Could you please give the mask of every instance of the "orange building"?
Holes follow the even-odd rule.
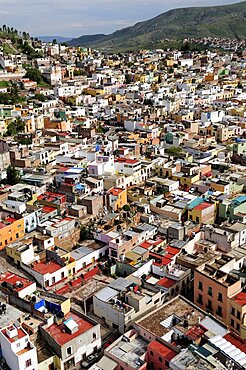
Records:
[[[241,291],[241,281],[227,273],[226,271],[233,269],[234,257],[223,255],[212,260],[211,262],[198,267],[195,271],[194,276],[194,302],[197,306],[210,313],[226,324],[228,320],[228,310],[229,308],[228,303],[229,299]]]
[[[123,189],[118,187],[113,187],[107,191],[106,198],[107,207],[113,209],[113,211],[117,211],[125,205],[127,204],[127,189]]]
[[[9,217],[2,221],[0,223],[0,250],[4,249],[7,245],[23,237],[25,233],[24,228],[24,219],[22,218],[18,220],[17,220],[13,218]]]
[[[60,119],[54,120],[50,120],[50,118],[49,117],[45,117],[44,120],[44,128],[47,129],[53,129],[58,130],[63,132],[67,131],[71,131],[71,124],[69,121],[65,121]]]

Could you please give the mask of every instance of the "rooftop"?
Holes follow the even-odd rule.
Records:
[[[53,324],[44,330],[61,346],[62,346],[76,337],[80,336],[81,335],[94,326],[90,321],[75,313],[71,312],[70,312],[65,316],[64,320],[65,320],[62,324],[58,325],[59,324]],[[68,322],[69,321],[74,322],[75,324],[78,328],[78,330],[73,333],[73,334],[66,331],[65,325],[64,322]]]
[[[173,327],[183,333],[185,333],[191,328],[198,323],[199,319],[204,318],[204,314],[194,306],[190,304],[182,297],[178,296],[173,299],[159,308],[144,317],[144,318],[137,321],[137,324],[156,336],[161,337],[170,331]],[[173,314],[175,311],[175,322],[173,319]]]
[[[145,354],[147,348],[147,344],[144,340],[139,337],[136,337],[136,338],[130,341],[126,341],[122,340],[123,338],[119,341],[118,341],[114,347],[109,350],[109,353],[113,355],[115,357],[119,359],[129,366],[135,369],[137,369],[141,367],[144,363],[144,361],[140,362],[139,358]]]
[[[39,261],[41,262],[36,262],[31,266],[33,266],[32,269],[42,275],[48,274],[49,273],[51,274],[61,269],[61,265],[53,261],[45,262],[43,262]]]
[[[233,301],[241,306],[245,306],[246,304],[246,292],[244,291],[241,292],[237,294],[233,297],[232,298]]]
[[[10,272],[7,272],[0,275],[0,281],[1,285],[4,281],[5,282],[10,285],[12,289],[18,292],[35,283],[31,282],[33,281],[29,281],[29,280],[18,275],[14,274]]]

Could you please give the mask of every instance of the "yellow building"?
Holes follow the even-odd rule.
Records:
[[[117,211],[127,204],[127,189],[123,189],[118,187],[113,187],[107,191],[107,205],[108,207],[113,209],[113,211]]]
[[[215,204],[213,203],[204,202],[189,210],[188,213],[188,219],[191,221],[198,222],[196,223],[203,224],[210,224],[214,223],[215,215]]]
[[[190,175],[186,176],[185,174],[181,173],[176,173],[172,175],[172,179],[176,181],[179,181],[180,185],[183,186],[190,187],[196,182],[200,179],[200,174],[198,173],[199,174]]]
[[[85,93],[90,95],[93,96],[104,95],[105,93],[106,92],[102,89],[98,89],[89,87],[84,90]]]

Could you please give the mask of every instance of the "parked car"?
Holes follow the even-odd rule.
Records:
[[[87,360],[82,362],[82,369],[84,369],[85,367],[85,369],[89,368],[92,364],[96,362],[99,356],[98,354],[91,354],[93,355],[89,355],[87,358]]]

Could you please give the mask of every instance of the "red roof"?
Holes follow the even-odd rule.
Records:
[[[124,189],[116,187],[114,187],[110,189],[107,191],[107,194],[111,194],[112,195],[117,196],[124,191]]]
[[[43,212],[45,213],[49,213],[55,211],[53,210],[58,210],[56,208],[47,206],[44,206],[42,209]]]
[[[159,353],[157,354],[164,358],[168,361],[171,361],[177,354],[175,351],[168,347],[164,345],[164,344],[157,341],[153,341],[148,345],[147,349]]]
[[[137,160],[127,158],[121,157],[122,158],[118,158],[114,161],[119,162],[130,164],[135,164],[140,162]]]
[[[48,261],[50,262],[36,262],[32,268],[35,271],[43,275],[50,273],[50,274],[55,272],[62,268],[62,266],[52,261]]]
[[[204,202],[200,204],[195,207],[194,208],[194,209],[199,210],[203,210],[212,206],[212,204],[207,202]]]
[[[162,243],[164,241],[161,239],[157,239],[159,240],[149,240],[144,242],[140,244],[140,246],[146,249],[149,249],[151,247],[156,246]]]
[[[60,202],[61,200],[65,200],[65,195],[63,194],[48,192],[46,192],[42,194],[37,197],[38,202],[39,201],[43,201],[43,200],[48,202],[52,202],[58,200],[57,198],[59,198]]]
[[[242,306],[246,305],[246,292],[241,292],[237,294],[233,297],[232,298],[235,302],[241,306]]]
[[[168,247],[167,246],[165,250],[169,253],[167,254],[175,255],[181,252],[182,251],[178,248],[173,247],[169,246]]]
[[[16,336],[12,338],[10,338],[7,334],[7,330],[5,329],[2,330],[2,332],[8,340],[8,341],[12,343],[26,336],[27,336],[27,335],[22,328],[18,328],[17,331],[17,336]],[[12,325],[11,325],[7,327],[7,329],[11,329],[11,328],[15,329],[16,328]]]
[[[162,286],[166,288],[170,288],[174,285],[177,284],[177,281],[174,280],[169,278],[163,277],[165,278],[160,279],[157,283],[157,284]]]
[[[7,222],[11,224],[16,221],[18,221],[14,218],[12,217],[8,217],[4,220]]]
[[[197,340],[197,339],[201,338],[206,331],[207,330],[201,327],[194,326],[188,330],[188,331],[184,334],[188,337],[193,340]]]
[[[62,346],[68,342],[84,333],[93,327],[94,325],[80,316],[74,313],[70,312],[65,316],[65,321],[71,318],[75,321],[78,326],[78,330],[75,333],[71,334],[65,331],[65,326],[64,321],[61,325],[53,324],[45,330],[60,346]]]
[[[31,281],[30,281],[27,279],[15,274],[10,272],[7,272],[0,275],[0,282],[6,282],[12,286],[14,290],[18,292],[33,284],[35,284]],[[22,286],[17,286],[19,281],[20,282],[22,283]]]
[[[224,340],[225,339],[235,346],[235,347],[239,348],[242,352],[246,353],[246,340],[241,338],[237,335],[234,333],[230,332],[224,336]]]

